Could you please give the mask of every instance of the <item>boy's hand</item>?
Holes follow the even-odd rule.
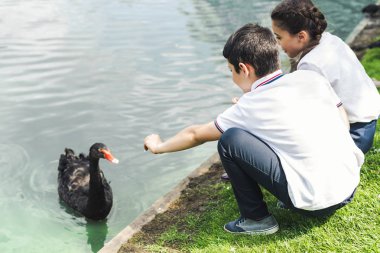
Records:
[[[162,142],[160,136],[156,134],[152,134],[145,137],[144,142],[144,148],[147,152],[148,150],[150,151],[154,154],[158,154],[158,147]]]

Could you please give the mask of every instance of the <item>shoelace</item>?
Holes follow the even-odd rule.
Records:
[[[240,217],[237,221],[237,226],[241,225],[240,224],[245,222],[246,218],[242,217]]]

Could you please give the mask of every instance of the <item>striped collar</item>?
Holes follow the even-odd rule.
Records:
[[[255,81],[252,85],[251,91],[261,86],[267,85],[268,84],[282,77],[283,75],[283,74],[282,70],[278,70],[261,78]]]

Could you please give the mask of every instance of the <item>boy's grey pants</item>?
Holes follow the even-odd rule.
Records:
[[[227,173],[230,179],[235,197],[242,217],[258,220],[263,218],[269,215],[266,203],[264,202],[262,192],[259,185],[263,187],[284,203],[287,207],[305,215],[318,216],[327,216],[351,201],[353,197],[354,193],[344,201],[338,204],[321,210],[309,211],[295,208],[289,196],[287,187],[288,183],[280,161],[278,157],[275,153],[268,145],[252,134],[244,130],[236,128],[231,128],[222,134],[218,144],[218,150],[223,166]]]

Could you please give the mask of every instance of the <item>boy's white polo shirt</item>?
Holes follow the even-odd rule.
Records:
[[[360,169],[364,159],[363,153],[357,148],[352,139],[347,128],[340,117],[336,104],[327,80],[317,73],[313,71],[300,70],[280,77],[282,73],[278,71],[256,81],[252,86],[252,90],[241,97],[237,103],[219,115],[215,121],[216,127],[222,132],[233,127],[244,129],[258,137],[270,146],[279,157],[287,179],[289,195],[295,207],[307,210],[319,210],[339,203],[350,196],[359,183]]]
[[[297,69],[310,70],[316,71],[325,77],[330,83],[332,87],[342,102],[347,114],[350,123],[361,122],[369,122],[379,117],[380,111],[380,96],[373,82],[367,74],[359,60],[349,46],[338,37],[327,32],[323,34],[319,44],[301,59],[297,66]]]

